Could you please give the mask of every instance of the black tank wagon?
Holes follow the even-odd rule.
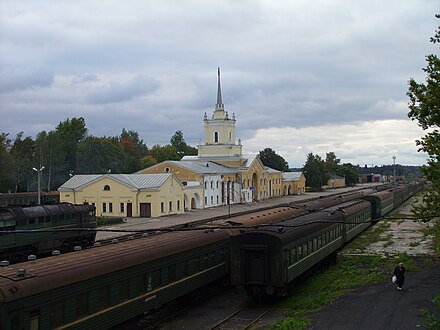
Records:
[[[96,232],[92,230],[96,229],[95,207],[87,204],[76,205],[67,203],[60,204],[40,205],[22,207],[16,206],[0,207],[0,260],[7,260],[12,262],[25,260],[28,255],[42,255],[50,253],[54,250],[66,251],[73,250],[73,247],[78,245],[83,247],[94,244]],[[82,230],[80,229],[89,229],[93,231]]]

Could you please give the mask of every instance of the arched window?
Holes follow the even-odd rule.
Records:
[[[110,191],[111,190],[109,185],[105,185],[104,187],[104,191]]]
[[[214,132],[214,141],[215,143],[219,142],[219,133],[218,132]]]

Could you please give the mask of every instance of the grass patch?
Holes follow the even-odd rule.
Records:
[[[386,229],[390,228],[391,224],[390,221],[383,221],[377,223],[366,230],[364,233],[357,237],[355,241],[350,244],[350,248],[354,250],[362,250],[369,245],[376,242],[383,240],[381,236],[385,231]]]
[[[110,225],[123,223],[123,218],[121,217],[96,217],[97,221],[97,225],[98,227],[102,226],[106,226]]]

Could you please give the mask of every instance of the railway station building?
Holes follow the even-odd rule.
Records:
[[[236,138],[236,121],[235,114],[230,115],[225,109],[222,100],[220,80],[220,70],[218,70],[217,102],[211,117],[204,113],[204,143],[198,144],[198,156],[185,156],[179,161],[166,161],[144,169],[134,174],[113,174],[75,175],[59,188],[61,202],[80,203],[88,203],[96,205],[96,214],[100,216],[153,217],[182,213],[187,210],[250,202],[287,195],[301,194],[305,193],[305,180],[303,174],[284,173],[268,167],[262,163],[258,154],[243,155],[241,140]]]
[[[74,175],[58,189],[60,194],[60,201],[76,204],[89,203],[95,205],[97,216],[145,217],[157,217],[175,214],[180,214],[184,212],[184,187],[180,181],[171,173],[162,173],[160,174],[109,174],[87,175]]]
[[[139,171],[138,173],[173,173],[182,183],[186,187],[190,185],[200,185],[202,189],[201,204],[198,205],[203,208],[238,203],[248,203],[254,201],[286,195],[301,194],[305,193],[305,179],[303,175],[285,175],[281,172],[265,166],[261,161],[258,154],[250,155],[243,155],[241,140],[236,138],[236,119],[235,114],[230,115],[225,109],[222,99],[220,76],[220,68],[218,74],[217,99],[213,113],[210,117],[205,113],[203,118],[204,126],[204,143],[198,144],[198,156],[185,156],[179,161],[166,161]],[[188,210],[198,206],[187,191],[185,195],[185,209]]]

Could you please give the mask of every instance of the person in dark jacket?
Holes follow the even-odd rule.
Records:
[[[396,280],[395,284],[397,285],[397,289],[402,291],[402,287],[404,283],[405,278],[405,274],[404,276],[406,270],[401,261],[398,266],[394,269],[394,275],[396,276]]]

